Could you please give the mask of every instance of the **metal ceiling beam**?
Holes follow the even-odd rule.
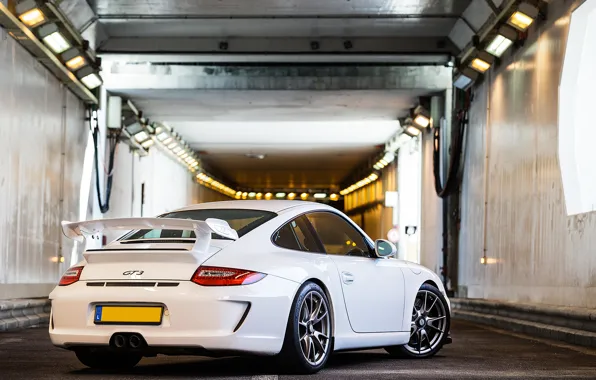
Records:
[[[456,46],[446,37],[429,37],[363,38],[271,38],[264,37],[256,38],[199,38],[191,37],[169,38],[152,37],[132,38],[125,37],[121,38],[110,38],[97,49],[99,53],[125,53],[129,54],[140,53],[160,53],[165,54],[186,53],[190,54],[205,53],[248,54],[340,54],[450,54],[454,55],[458,53]]]
[[[262,20],[281,19],[302,19],[306,20],[321,19],[341,19],[345,20],[354,19],[390,19],[394,20],[407,19],[457,19],[461,16],[460,14],[447,13],[443,14],[382,14],[368,15],[364,14],[332,15],[235,15],[231,16],[215,15],[200,15],[162,14],[158,15],[136,14],[101,14],[96,17],[100,20],[113,20],[118,21],[137,20],[141,19],[146,20],[205,20],[210,19],[255,20],[264,19]]]
[[[441,65],[450,64],[452,58],[450,54],[327,54],[323,53],[315,54],[236,54],[232,53],[218,54],[151,54],[101,53],[102,62],[152,63],[169,63],[173,64],[180,63],[215,64],[278,64],[282,63],[291,64],[366,64],[389,65],[401,64],[412,65]]]
[[[105,87],[112,91],[136,89],[251,90],[313,90],[317,91],[334,90],[373,90],[406,89],[443,90],[452,87],[452,68],[441,66],[364,66],[296,67],[280,66],[268,67],[184,65],[167,64],[159,65],[135,64],[131,65],[113,62],[104,66],[103,78]]]

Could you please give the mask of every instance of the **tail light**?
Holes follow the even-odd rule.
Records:
[[[264,278],[267,274],[240,269],[216,267],[200,266],[190,280],[198,285],[207,286],[232,286],[253,284]]]
[[[77,267],[73,267],[69,269],[65,272],[60,280],[59,285],[60,286],[64,286],[72,284],[78,281],[84,267],[83,266],[79,266]]]

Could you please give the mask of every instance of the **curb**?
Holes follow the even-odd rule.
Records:
[[[4,300],[0,300],[0,331],[7,331],[39,326],[48,324],[49,320],[51,307],[49,299],[26,299]]]
[[[563,341],[567,343],[588,347],[596,347],[596,310],[592,309],[535,305],[489,300],[467,299],[451,299],[454,318],[492,326],[502,329],[553,340]]]

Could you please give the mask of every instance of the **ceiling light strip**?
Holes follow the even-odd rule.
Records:
[[[375,173],[371,173],[370,175],[366,177],[346,188],[341,191],[340,190],[340,194],[344,196],[350,194],[350,193],[376,181],[380,177]]]

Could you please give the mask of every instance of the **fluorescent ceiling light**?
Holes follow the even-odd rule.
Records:
[[[519,5],[517,9],[510,17],[507,22],[510,25],[521,31],[527,30],[529,26],[533,23],[534,19],[537,17],[539,12],[537,8],[533,6],[526,2],[524,2]]]
[[[286,195],[286,193],[282,192],[278,192],[280,193],[276,193],[276,197],[279,198],[284,198]]]
[[[485,50],[489,53],[495,56],[500,57],[513,43],[513,41],[499,34],[496,36],[486,48]]]
[[[76,72],[76,75],[85,86],[90,89],[94,89],[102,85],[102,81],[97,72],[90,66],[87,66]]]
[[[501,57],[504,52],[513,44],[513,41],[517,39],[517,33],[514,29],[507,26],[504,26],[499,29],[497,34],[487,46],[485,50],[489,53],[497,57]]]
[[[147,149],[148,148],[154,144],[154,141],[151,139],[150,139],[146,141],[141,144],[143,148]]]
[[[134,137],[138,142],[142,142],[148,139],[149,138],[148,134],[144,131],[142,131],[134,135]]]
[[[414,122],[415,123],[420,126],[424,128],[428,127],[430,123],[430,119],[427,117],[423,115],[419,115],[415,117]]]
[[[470,67],[476,70],[481,73],[485,72],[490,68],[490,64],[487,62],[479,58],[476,58],[471,62]]]
[[[391,152],[386,152],[382,159],[384,161],[387,163],[388,163],[392,162],[395,158],[395,155]]]
[[[67,67],[73,72],[87,65],[87,60],[78,48],[71,48],[62,54],[62,59]]]
[[[165,144],[165,140],[169,137],[168,133],[164,132],[162,132],[158,134],[157,137],[158,140],[164,142]]]
[[[413,126],[408,126],[406,129],[406,133],[407,133],[413,136],[418,136],[421,132],[421,131]]]
[[[46,22],[47,18],[41,10],[39,6],[35,0],[26,0],[21,2],[17,4],[15,10],[18,15],[18,17],[24,24],[30,28],[33,28],[42,24]]]
[[[478,79],[479,73],[476,71],[466,67],[464,68],[458,73],[453,82],[454,86],[460,89],[465,90],[470,87],[471,84]]]
[[[47,46],[56,54],[60,54],[71,48],[71,44],[62,34],[56,24],[52,23],[43,26],[39,28],[38,32],[40,37]]]
[[[167,146],[169,147],[167,148],[172,149],[178,145],[177,142],[173,142]]]
[[[314,198],[318,199],[322,199],[326,197],[326,194],[324,193],[315,193],[314,196]]]
[[[33,28],[46,22],[47,19],[41,10],[37,8],[31,10],[20,15],[19,18],[22,22],[30,28]]]

